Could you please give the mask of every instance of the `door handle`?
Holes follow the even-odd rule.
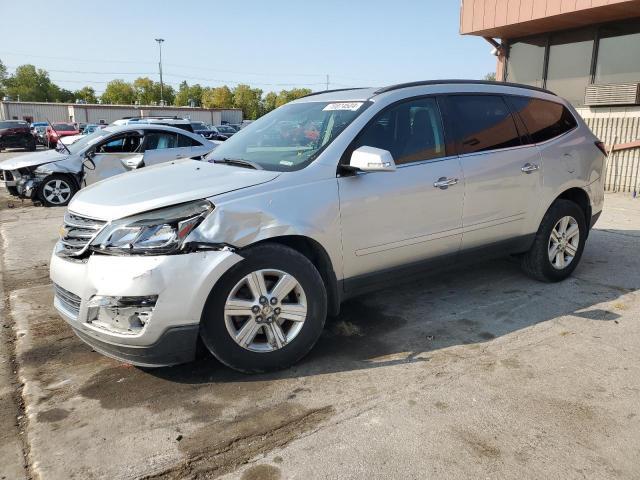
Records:
[[[444,190],[448,188],[450,186],[457,184],[459,180],[456,178],[451,178],[441,177],[432,185],[436,188],[439,188]]]
[[[526,163],[521,169],[521,171],[527,174],[529,174],[535,171],[539,170],[539,166],[536,164]]]

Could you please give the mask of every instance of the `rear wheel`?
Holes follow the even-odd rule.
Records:
[[[55,174],[45,178],[40,185],[38,191],[38,197],[45,206],[66,206],[77,190],[75,183],[67,175]]]
[[[532,247],[522,258],[522,265],[525,272],[534,278],[541,281],[552,282],[560,281],[568,277],[575,270],[582,256],[587,235],[587,227],[582,209],[576,204],[568,200],[560,199],[551,206],[543,218]]]
[[[216,285],[210,295],[203,312],[200,331],[203,342],[209,351],[223,363],[232,368],[247,373],[261,372],[285,368],[295,363],[308,353],[320,336],[325,323],[327,304],[326,291],[320,275],[312,263],[305,257],[291,248],[275,244],[264,244],[247,249],[242,254],[244,259],[229,270]]]

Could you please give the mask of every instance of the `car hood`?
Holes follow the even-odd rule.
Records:
[[[22,155],[0,162],[0,170],[14,170],[27,167],[35,166],[58,161],[69,158],[67,154],[61,153],[54,150],[43,151]]]
[[[109,221],[167,206],[210,197],[268,182],[278,177],[280,173],[211,163],[187,159],[168,163],[164,163],[119,175],[99,182],[82,190],[74,197],[69,205],[69,210],[80,215]]]

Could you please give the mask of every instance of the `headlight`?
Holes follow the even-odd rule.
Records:
[[[179,251],[188,235],[214,208],[212,204],[206,200],[202,200],[148,212],[115,221],[106,226],[90,244],[93,251],[111,254],[130,255],[145,255],[170,254]]]

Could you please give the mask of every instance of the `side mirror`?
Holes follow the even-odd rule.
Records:
[[[129,169],[136,169],[142,167],[144,164],[143,155],[137,155],[127,158],[123,158],[121,161],[124,166]]]
[[[353,151],[351,156],[349,166],[353,170],[367,172],[393,172],[397,169],[393,157],[389,151],[367,146],[363,146]]]

